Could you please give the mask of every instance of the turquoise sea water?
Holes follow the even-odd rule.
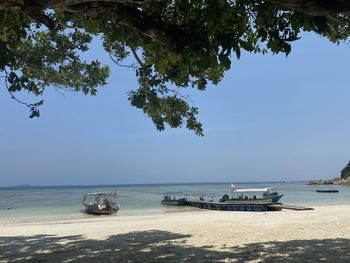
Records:
[[[220,197],[225,193],[230,193],[230,183],[214,183],[212,184],[183,184],[161,185],[146,185],[124,186],[113,185],[109,186],[71,186],[49,187],[13,188],[0,188],[0,221],[32,221],[78,218],[90,217],[83,212],[82,199],[84,194],[88,192],[105,191],[110,191],[117,188],[117,199],[121,206],[118,215],[135,215],[144,214],[167,213],[185,209],[196,209],[194,208],[181,208],[162,206],[160,204],[163,192],[176,192],[199,193]],[[277,191],[285,195],[281,200],[284,204],[307,205],[311,206],[320,205],[343,204],[350,203],[350,186],[334,186],[333,189],[339,189],[340,192],[334,194],[316,193],[315,189],[329,189],[329,186],[310,186],[305,184],[305,182],[294,182],[290,183],[236,183],[237,188],[252,188],[275,187]]]

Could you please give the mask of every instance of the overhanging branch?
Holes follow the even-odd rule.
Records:
[[[293,9],[299,12],[315,16],[323,16],[334,15],[342,13],[350,13],[350,0],[266,0],[266,2],[269,2],[279,6],[284,6],[288,8]]]

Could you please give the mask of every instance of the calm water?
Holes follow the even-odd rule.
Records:
[[[0,220],[5,221],[26,221],[31,220],[35,221],[43,219],[81,218],[90,216],[83,213],[82,200],[84,193],[99,191],[110,191],[117,188],[117,199],[121,206],[118,215],[131,215],[144,214],[165,213],[195,208],[181,208],[160,206],[163,192],[182,192],[201,193],[220,197],[225,193],[230,193],[230,183],[221,184],[198,184],[164,185],[122,186],[95,186],[83,187],[79,186],[63,187],[40,187],[23,189],[7,188],[0,188]],[[277,188],[277,191],[285,195],[281,201],[286,204],[307,205],[325,205],[350,203],[350,186],[334,186],[333,189],[339,189],[340,193],[330,194],[324,194],[316,193],[314,189],[329,189],[329,186],[309,186],[302,182],[298,183],[246,183],[236,184],[237,188],[261,188],[269,186]]]

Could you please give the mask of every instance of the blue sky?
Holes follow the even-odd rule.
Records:
[[[305,34],[302,39],[293,43],[292,52],[287,59],[284,55],[255,55],[244,53],[239,61],[234,60],[230,71],[226,73],[224,80],[218,86],[209,86],[205,92],[183,91],[191,96],[191,102],[200,108],[199,118],[205,127],[205,137],[198,137],[184,129],[167,129],[161,133],[156,130],[151,121],[140,111],[132,107],[127,99],[127,92],[138,85],[133,71],[113,65],[102,49],[95,44],[90,55],[92,59],[96,58],[111,65],[112,73],[107,86],[99,89],[97,96],[93,97],[71,92],[60,92],[48,87],[45,97],[45,103],[41,108],[41,117],[33,120],[28,118],[28,110],[11,100],[3,88],[0,89],[0,186],[28,183],[35,185],[155,183],[198,182],[289,181],[337,177],[349,159],[350,109],[349,69],[350,47],[345,44],[337,46],[313,34]]]

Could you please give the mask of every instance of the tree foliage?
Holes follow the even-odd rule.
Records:
[[[138,64],[129,66],[135,71],[139,86],[132,89],[129,94],[131,105],[143,110],[154,122],[158,130],[164,130],[166,124],[173,128],[184,125],[198,135],[203,135],[202,125],[196,118],[199,109],[190,105],[184,95],[184,89],[189,87],[204,91],[209,83],[218,84],[235,59],[239,59],[243,50],[253,53],[283,53],[287,56],[291,51],[291,42],[299,39],[301,31],[313,31],[335,43],[348,39],[350,22],[348,14],[350,7],[346,0],[320,1],[292,0],[259,1],[255,0],[218,0],[214,1],[198,0],[138,0],[111,0],[107,1],[71,0],[34,1],[30,0],[5,0],[0,3],[0,70],[3,74],[5,86],[11,97],[30,108],[31,113],[30,117],[39,117],[39,107],[44,100],[30,104],[20,101],[14,96],[15,92],[26,91],[37,96],[42,95],[47,87],[54,86],[64,89],[80,91],[86,94],[96,95],[97,87],[106,85],[110,69],[98,61],[81,61],[81,54],[89,50],[89,45],[94,37],[102,38],[104,50],[109,53],[114,63],[121,64],[128,56],[133,56]]]

